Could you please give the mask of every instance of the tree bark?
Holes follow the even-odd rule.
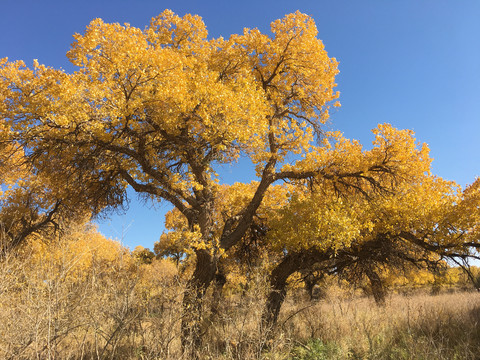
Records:
[[[211,316],[212,319],[218,314],[219,310],[220,302],[222,298],[222,296],[223,288],[227,281],[225,274],[221,266],[219,266],[214,278],[214,285],[212,299],[212,303],[210,308]]]
[[[372,293],[376,303],[379,306],[384,306],[385,304],[386,298],[385,289],[381,280],[378,274],[373,270],[369,268],[369,269],[366,270],[366,274],[370,282],[371,288]]]
[[[319,251],[315,249],[308,249],[300,252],[288,254],[273,270],[270,277],[270,284],[271,288],[267,298],[262,320],[262,329],[269,332],[275,327],[281,307],[285,299],[287,291],[286,287],[289,276],[298,271],[311,268],[315,264],[328,260],[329,256],[327,253]]]
[[[205,293],[215,276],[217,264],[216,260],[206,249],[201,249],[196,251],[197,260],[195,269],[193,274],[187,285],[183,300],[183,314],[181,326],[181,337],[182,349],[184,353],[189,353],[190,358],[195,359],[199,357],[198,351],[201,347],[202,343],[202,320],[203,316],[202,305],[202,301]]]

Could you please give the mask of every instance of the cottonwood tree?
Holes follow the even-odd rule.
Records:
[[[379,184],[386,192],[375,192],[368,188],[338,190],[335,183],[319,183],[313,188],[299,188],[293,192],[288,205],[280,211],[272,212],[267,238],[286,254],[272,270],[270,277],[271,291],[268,296],[263,322],[264,326],[269,329],[275,325],[286,291],[287,280],[294,273],[313,269],[329,274],[337,274],[354,281],[364,276],[370,281],[371,289],[377,303],[383,304],[385,294],[380,274],[385,270],[406,268],[413,266],[432,268],[446,260],[459,263],[470,258],[479,259],[480,181],[476,181],[462,191],[457,184],[442,179],[431,174],[430,159],[427,146],[417,146],[412,131],[398,131],[387,125],[381,125],[377,131],[377,142],[384,143],[386,154],[398,156],[402,164],[402,169],[398,169],[394,184]]]
[[[347,153],[351,158],[365,159],[377,154],[383,154],[387,162],[395,163],[396,167],[391,169],[395,176],[386,177],[382,172],[372,177],[369,182],[326,181],[319,179],[298,180],[289,184],[275,185],[269,188],[257,212],[251,228],[231,250],[228,256],[218,264],[216,276],[235,278],[241,268],[244,277],[239,282],[245,282],[250,269],[265,272],[270,278],[271,291],[267,300],[264,317],[264,328],[268,330],[274,326],[287,289],[287,281],[294,273],[315,271],[325,274],[335,274],[356,283],[366,277],[370,283],[370,289],[378,304],[385,302],[385,291],[382,276],[388,270],[406,270],[412,267],[433,267],[444,264],[443,259],[458,256],[468,256],[469,245],[465,243],[459,233],[446,228],[445,221],[465,229],[469,227],[451,218],[452,214],[462,212],[472,227],[477,222],[478,210],[474,211],[475,201],[470,195],[469,210],[460,210],[459,206],[464,207],[463,195],[455,183],[446,181],[431,174],[431,161],[427,145],[417,143],[411,131],[394,129],[391,125],[384,124],[373,130],[376,136],[373,149],[365,152],[358,143],[353,148],[351,142],[339,141],[333,145],[332,153]],[[249,184],[238,183],[218,188],[219,201],[215,203],[211,216],[217,227],[212,236],[216,239],[220,238],[225,222],[241,210],[250,199],[257,186],[256,181]],[[180,246],[186,254],[196,244],[195,239],[188,239],[187,222],[175,208],[166,217],[170,229],[160,241]],[[216,286],[213,298],[218,300],[218,295]],[[464,193],[479,195],[470,189]],[[420,237],[429,238],[420,243]],[[469,235],[474,235],[470,228]]]
[[[75,189],[69,200],[81,203],[86,201],[93,213],[125,204],[127,185],[153,201],[167,200],[185,217],[190,231],[196,236],[196,265],[184,299],[183,336],[184,347],[191,340],[195,348],[200,341],[201,300],[215,275],[220,257],[238,243],[249,228],[268,188],[277,181],[292,179],[314,179],[338,184],[339,188],[352,187],[360,189],[366,183],[376,187],[379,176],[391,177],[401,164],[380,150],[366,153],[357,150],[359,144],[342,139],[340,134],[324,134],[321,127],[329,119],[329,106],[338,106],[335,79],[338,63],[328,55],[317,35],[314,19],[298,12],[273,22],[270,36],[255,29],[245,29],[243,33],[224,38],[208,39],[206,28],[200,17],[189,15],[180,17],[167,10],[153,19],[144,31],[126,24],[108,24],[99,19],[92,21],[83,35],[77,34],[67,57],[78,69],[71,74],[36,63],[29,69],[22,61],[8,62],[7,58],[0,62],[0,109],[2,126],[8,133],[7,140],[24,148],[35,173],[47,179],[55,189]],[[241,157],[248,158],[255,165],[258,182],[251,197],[238,212],[224,221],[218,238],[213,236],[217,226],[212,220],[212,210],[219,199],[217,165],[234,162]]]

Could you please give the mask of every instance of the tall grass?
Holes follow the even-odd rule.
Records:
[[[0,359],[187,359],[180,350],[181,305],[185,284],[171,263],[156,261],[150,265],[135,264],[122,249],[114,246],[108,249],[109,261],[100,261],[95,252],[87,252],[88,262],[65,242],[55,258],[34,259],[35,254],[24,253],[22,257],[10,257],[0,261]],[[203,359],[446,359],[478,359],[480,352],[480,293],[462,292],[435,295],[415,294],[407,296],[395,295],[388,297],[385,307],[377,307],[372,299],[353,293],[336,293],[332,287],[329,292],[330,296],[322,301],[312,302],[300,291],[293,292],[288,296],[279,318],[278,326],[270,337],[270,329],[262,330],[260,324],[267,287],[267,280],[258,276],[247,291],[224,298],[217,314],[209,312],[211,295],[206,297],[202,325],[204,344],[198,356]]]
[[[385,307],[377,307],[369,298],[333,299],[319,303],[302,311],[297,317],[284,324],[284,331],[288,331],[294,339],[308,346],[322,344],[321,351],[313,349],[311,352],[327,353],[330,359],[480,359],[480,294],[473,292],[460,292],[436,295],[418,294],[408,296],[392,295],[388,298]],[[291,303],[287,306],[286,313],[296,311],[298,306]],[[300,353],[309,354],[304,348]],[[303,358],[297,354],[297,358]]]

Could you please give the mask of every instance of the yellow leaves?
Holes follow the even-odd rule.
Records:
[[[445,234],[446,242],[461,246],[463,242],[478,244],[480,237],[480,178],[477,178],[472,184],[466,187],[463,191],[456,194],[454,206],[444,207],[443,212],[445,219],[443,224],[439,229]],[[478,250],[474,250],[476,251],[478,255]]]
[[[16,183],[20,179],[27,177],[28,172],[25,163],[25,158],[24,152],[22,148],[15,144],[10,143],[6,142],[0,142],[0,184],[5,187],[10,187]]]
[[[326,105],[339,96],[332,91],[336,85],[334,81],[335,76],[338,72],[335,58],[330,59],[324,49],[322,42],[316,38],[317,32],[313,19],[298,12],[288,15],[283,19],[275,21],[272,25],[273,39],[264,38],[257,30],[246,32],[243,42],[248,50],[255,53],[252,59],[260,81],[271,99],[272,105],[280,109],[288,108],[293,114],[303,114],[308,117],[316,118],[322,122],[327,118]]]
[[[375,147],[371,152],[371,156],[379,158],[383,156],[387,156],[387,160],[395,158],[398,163],[405,165],[397,168],[399,175],[408,175],[412,176],[417,175],[421,176],[424,172],[429,172],[432,159],[429,156],[429,150],[427,145],[423,144],[419,147],[414,136],[413,130],[399,130],[394,128],[389,124],[379,124],[377,128],[372,131],[375,134],[376,138],[373,144]]]
[[[135,289],[146,298],[150,299],[163,294],[167,291],[174,291],[175,287],[173,286],[178,279],[178,270],[176,265],[169,259],[160,259],[156,260],[153,260],[151,264],[141,266],[138,270],[139,279]]]
[[[315,126],[328,118],[328,104],[339,96],[334,90],[338,63],[327,55],[320,40],[316,38],[317,31],[313,19],[298,12],[272,24],[273,37],[260,33],[257,29],[231,36],[228,41],[223,38],[208,40],[206,28],[200,17],[192,15],[178,16],[167,10],[151,21],[150,26],[143,30],[124,24],[109,24],[100,19],[92,20],[83,35],[77,34],[67,57],[80,68],[75,74],[68,74],[34,63],[32,71],[20,62],[10,64],[3,59],[0,77],[2,84],[0,107],[9,127],[16,130],[19,138],[27,139],[25,146],[32,148],[51,142],[71,142],[78,152],[62,149],[62,161],[67,163],[82,154],[88,154],[93,145],[113,161],[104,167],[113,171],[113,164],[128,169],[135,179],[151,181],[135,160],[123,153],[112,156],[112,149],[101,149],[104,143],[114,148],[131,150],[141,142],[149,145],[141,151],[159,172],[166,174],[172,180],[168,186],[182,193],[190,193],[203,190],[206,184],[191,176],[192,171],[187,167],[184,173],[174,174],[166,167],[173,162],[189,163],[186,154],[190,146],[212,150],[211,159],[221,163],[234,162],[243,154],[261,166],[271,157],[282,163],[289,154],[305,155],[314,150]],[[158,158],[160,152],[169,159]],[[273,139],[276,151],[271,153]]]
[[[181,18],[173,13],[171,10],[165,10],[163,13],[156,17],[152,18],[149,28],[147,28],[147,33],[149,36],[149,41],[159,47],[163,45],[183,46],[197,44],[206,38],[208,34],[206,27],[200,16],[188,14]]]
[[[30,239],[29,243],[24,245],[22,251],[25,251],[27,261],[25,266],[34,268],[38,276],[49,276],[49,278],[74,283],[85,281],[92,273],[92,269],[95,268],[96,276],[101,276],[108,273],[114,273],[121,269],[128,269],[134,265],[133,259],[126,249],[122,248],[118,242],[107,239],[97,232],[92,226],[81,224],[71,228],[59,239],[38,237]]]
[[[315,174],[315,169],[321,169],[312,187],[306,188],[303,181],[299,181],[285,208],[271,217],[269,238],[276,248],[296,250],[313,247],[324,250],[336,250],[348,246],[353,241],[357,244],[374,239],[381,234],[387,234],[393,238],[404,231],[421,236],[428,234],[425,241],[432,241],[436,244],[455,244],[479,230],[470,225],[478,222],[480,205],[479,181],[465,191],[463,202],[459,198],[456,184],[431,175],[430,170],[431,159],[428,153],[428,147],[417,143],[411,131],[394,129],[391,125],[383,124],[373,131],[376,136],[372,150],[363,150],[360,143],[343,138],[340,133],[332,133],[323,147],[311,152],[291,166],[284,166],[281,171],[285,173],[300,174],[305,171]]]
[[[130,62],[144,55],[147,48],[147,41],[141,30],[126,24],[123,26],[119,24],[109,24],[105,23],[100,19],[95,19],[88,26],[84,35],[75,34],[75,41],[72,45],[72,49],[66,54],[73,64],[79,66],[83,66],[93,71],[105,71],[108,67],[106,62],[110,62],[119,69],[131,65]]]
[[[352,241],[364,230],[364,225],[357,216],[359,210],[349,202],[345,203],[340,199],[331,194],[322,194],[307,196],[298,196],[297,192],[290,200],[288,206],[272,214],[269,224],[272,230],[268,233],[268,238],[276,249],[281,250],[296,251],[313,247],[321,250],[332,249],[338,249],[349,246]]]

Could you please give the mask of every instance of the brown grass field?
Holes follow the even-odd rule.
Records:
[[[82,262],[80,257],[74,258],[59,257],[55,262],[42,258],[40,262],[36,262],[28,258],[4,260],[0,265],[0,359],[189,359],[180,350],[181,303],[185,284],[175,276],[175,270],[161,262],[142,269],[122,260],[117,267],[93,261],[89,263]],[[480,293],[464,291],[444,291],[437,295],[430,295],[426,290],[408,295],[390,294],[384,307],[378,307],[372,299],[356,292],[331,287],[323,300],[310,302],[302,289],[293,290],[288,295],[275,330],[261,331],[260,324],[266,291],[265,280],[259,277],[254,285],[242,294],[236,293],[226,295],[216,316],[209,312],[211,296],[206,297],[203,324],[203,346],[198,357],[203,359],[480,359]],[[77,264],[82,264],[83,268],[76,268]]]

